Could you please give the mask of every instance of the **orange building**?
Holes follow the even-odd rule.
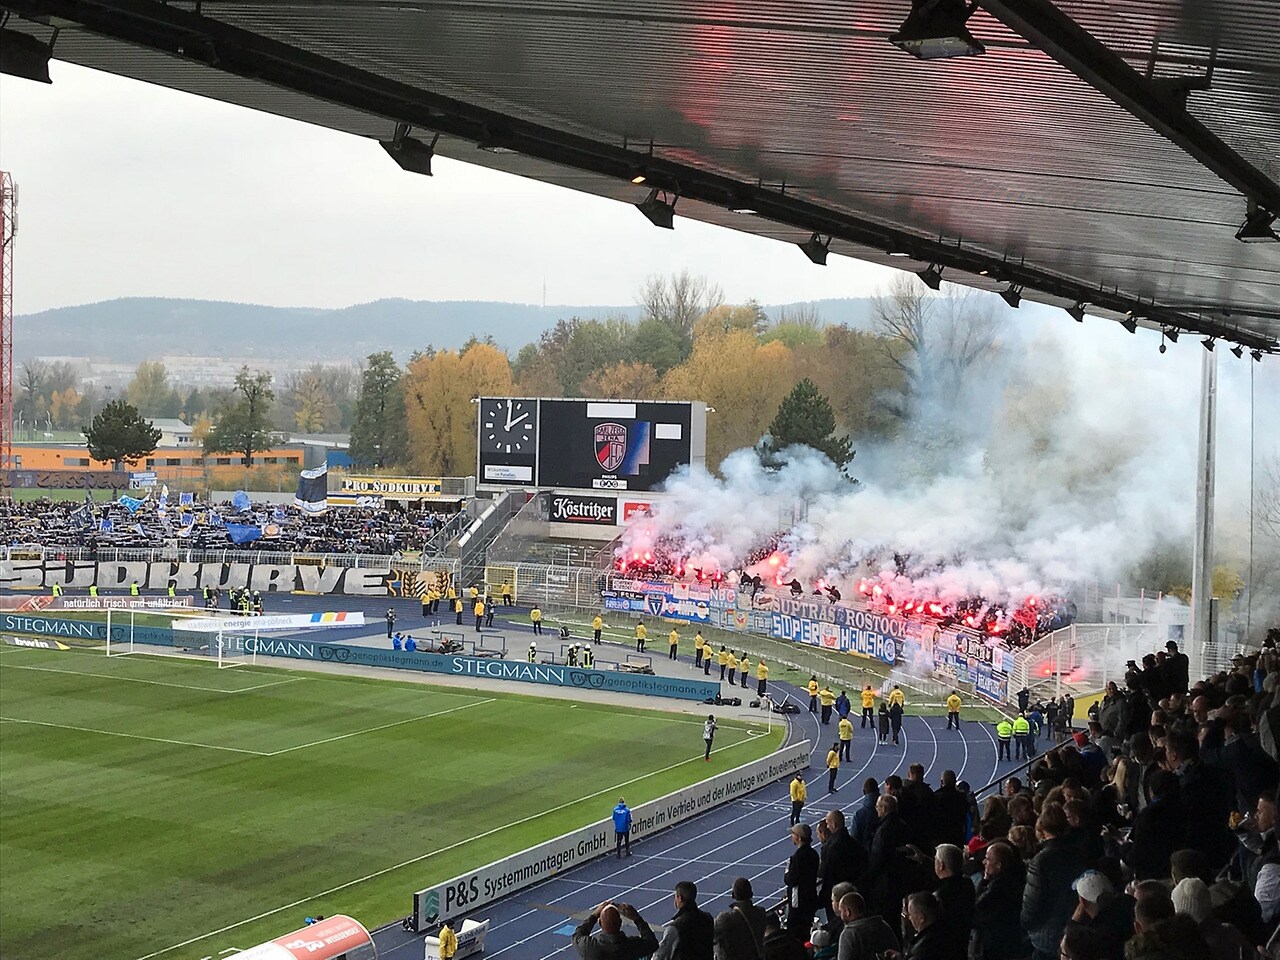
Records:
[[[157,448],[151,456],[126,466],[127,471],[155,472],[158,480],[164,482],[203,480],[208,475],[211,479],[220,475],[232,479],[245,469],[240,455],[221,453],[204,457],[200,450],[187,447]],[[14,468],[25,470],[70,470],[101,471],[114,469],[111,463],[91,459],[86,446],[71,444],[37,444],[15,443],[12,447]],[[290,445],[261,451],[252,457],[252,467],[276,466],[285,471],[299,470],[303,467],[304,453],[303,447]]]

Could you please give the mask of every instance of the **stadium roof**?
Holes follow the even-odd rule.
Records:
[[[1280,333],[1280,242],[1241,243],[1236,233],[1272,240],[1272,215],[1280,215],[1280,29],[1272,0],[982,0],[966,24],[986,55],[922,62],[888,41],[912,12],[910,1],[693,0],[384,0],[0,0],[11,16],[6,29],[37,37],[61,59],[380,140],[404,145],[392,154],[406,169],[429,170],[430,144],[438,154],[636,204],[656,187],[659,201],[678,196],[674,213],[785,241],[817,240],[811,247],[914,270],[940,263],[947,279],[1061,306],[1085,303],[1090,314],[1195,332],[1275,351]],[[965,0],[914,0],[939,18]]]

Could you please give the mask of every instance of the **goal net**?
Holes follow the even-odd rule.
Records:
[[[112,610],[108,608],[106,616],[106,657],[121,656],[134,653],[135,621],[133,611],[129,612],[128,618],[116,617],[113,623]]]
[[[256,664],[257,637],[231,635],[220,632],[216,636],[213,643],[215,649],[218,669],[231,668],[248,664]]]

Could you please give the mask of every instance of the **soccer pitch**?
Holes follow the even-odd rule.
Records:
[[[620,794],[634,805],[768,753],[782,737],[722,722],[713,766],[702,763],[701,718],[611,706],[253,666],[222,670],[205,661],[138,655],[108,658],[94,650],[49,651],[2,646],[0,664],[0,956],[14,960],[55,957],[65,960],[198,960],[235,947],[242,949],[302,925],[304,915],[350,913],[371,927],[411,912],[411,891],[607,816]]]

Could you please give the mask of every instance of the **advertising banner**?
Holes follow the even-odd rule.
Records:
[[[16,611],[133,609],[138,610],[182,610],[192,608],[194,601],[192,597],[105,597],[71,596],[53,597],[48,593],[28,596],[0,596],[0,610]]]
[[[645,596],[645,611],[651,616],[697,623],[710,623],[710,611],[709,600],[682,599],[671,593],[652,593]]]
[[[338,915],[327,918],[271,941],[232,955],[228,960],[340,960],[345,957],[354,958],[361,947],[368,949],[368,956],[374,957],[372,937],[364,926],[348,916]]]
[[[777,613],[772,613],[770,624],[770,636],[853,654],[891,664],[897,663],[899,643],[895,638],[873,630],[813,620]]]
[[[549,520],[553,523],[577,523],[609,526],[617,524],[617,502],[616,498],[557,494],[551,494],[549,504]]]
[[[129,473],[125,471],[55,470],[18,470],[0,470],[0,488],[79,489],[101,489],[120,490],[129,487]]]
[[[342,480],[341,493],[355,496],[364,495],[398,500],[430,498],[439,498],[443,493],[443,480],[438,478],[361,476],[349,475]]]
[[[0,613],[0,632],[11,632],[105,643],[107,638],[107,623],[81,620],[7,613]],[[171,628],[135,626],[131,630],[137,643],[166,646],[174,646],[174,635]],[[131,628],[125,617],[125,622],[112,624],[112,640],[125,641],[130,638]]]
[[[978,664],[973,673],[973,681],[975,693],[989,701],[998,704],[1006,702],[1009,698],[1009,679],[1007,673],[998,673],[993,671],[986,665]]]
[[[165,590],[172,580],[177,591],[194,592],[208,586],[223,589],[238,588],[264,592],[295,592],[375,597],[397,594],[404,575],[392,569],[389,559],[385,566],[352,568],[288,563],[192,563],[169,561],[64,561],[14,558],[0,562],[0,590],[47,590],[56,583],[70,589],[86,589],[95,585],[102,589],[127,590],[135,581],[142,589]]]
[[[307,615],[273,615],[252,617],[196,618],[182,621],[181,630],[200,632],[257,632],[302,630],[325,627],[365,626],[364,612],[319,612]]]
[[[606,819],[415,893],[414,914],[419,932],[440,921],[471,913],[507,895],[526,888],[613,850],[613,821]],[[642,839],[701,813],[740,798],[761,787],[789,777],[809,766],[811,744],[805,741],[634,808],[631,840]]]

